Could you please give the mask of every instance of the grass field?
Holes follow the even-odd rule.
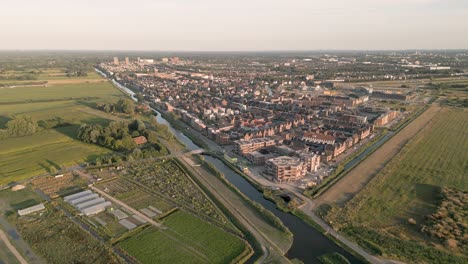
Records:
[[[58,118],[63,122],[76,125],[54,129],[46,129],[29,136],[8,138],[1,141],[0,156],[0,186],[9,182],[21,180],[48,172],[52,166],[58,169],[89,161],[101,154],[109,152],[108,150],[76,140],[77,127],[82,123],[105,124],[116,117],[93,108],[97,102],[114,102],[125,95],[110,83],[101,78],[102,82],[87,83],[87,78],[70,78],[74,81],[79,81],[80,83],[53,85],[45,87],[32,87],[0,88],[0,128],[4,128],[6,123],[14,116],[31,116],[35,121],[48,120]],[[43,74],[60,74],[60,69],[50,69]],[[90,75],[94,78],[100,78],[94,72]]]
[[[0,191],[0,214],[4,214],[9,211],[13,212],[14,211],[38,204],[44,200],[41,197],[30,189],[26,187],[25,189],[14,192],[8,189],[6,190]]]
[[[58,85],[52,85],[45,87],[29,87],[7,88],[0,88],[0,103],[23,102],[53,100],[63,100],[76,98],[95,97],[99,97],[102,99],[121,96],[121,92],[115,88],[108,82],[102,79],[102,82],[98,82],[88,83],[84,82],[76,84]]]
[[[417,261],[428,263],[466,263],[468,259],[462,255],[467,253],[459,250],[449,250],[443,246],[441,242],[433,240],[419,231],[425,220],[424,217],[436,211],[438,204],[438,195],[441,187],[450,187],[466,191],[468,190],[468,139],[467,135],[468,127],[468,113],[465,109],[453,108],[442,108],[428,126],[416,135],[396,157],[357,195],[341,209],[335,209],[326,217],[345,233],[357,240],[360,244],[374,253],[411,262]]]
[[[39,73],[33,75],[38,78],[36,80],[18,81],[13,79],[7,80],[9,79],[0,80],[0,83],[5,82],[12,83],[16,83],[36,81],[62,80],[80,80],[99,79],[100,75],[94,71],[87,72],[87,76],[71,77],[66,77],[66,69],[62,68],[49,68],[47,69],[34,69],[34,71]],[[0,74],[0,77],[5,77],[3,78],[26,75],[29,71],[5,71]]]
[[[12,181],[19,181],[34,176],[49,172],[52,165],[57,169],[64,167],[68,167],[91,160],[98,155],[110,152],[109,150],[93,145],[83,143],[69,136],[75,134],[77,127],[72,126],[53,130],[46,130],[29,136],[12,138],[1,141],[2,146],[0,149],[0,185],[6,184]]]
[[[240,239],[232,235],[226,233],[220,229],[189,214],[181,211],[178,211],[165,219],[163,224],[169,228],[166,230],[157,230],[153,228],[149,228],[130,238],[118,244],[132,256],[142,263],[229,263],[238,256],[243,253],[246,248],[246,244]]]

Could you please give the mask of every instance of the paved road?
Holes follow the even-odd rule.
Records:
[[[327,233],[335,238],[356,252],[367,260],[371,263],[385,264],[389,264],[402,263],[395,261],[382,259],[372,255],[367,252],[357,244],[349,240],[345,236],[341,235],[336,231],[329,225],[314,213],[315,204],[313,200],[308,197],[304,196],[300,190],[297,187],[284,183],[281,184],[272,182],[260,176],[250,173],[246,173],[249,177],[259,184],[263,186],[275,188],[281,188],[287,190],[295,195],[301,199],[303,203],[299,208],[316,223],[322,227]]]
[[[10,242],[7,236],[3,231],[4,230],[0,230],[0,239],[3,240],[8,249],[9,249],[18,260],[21,264],[26,264],[28,263],[23,257],[17,250]]]

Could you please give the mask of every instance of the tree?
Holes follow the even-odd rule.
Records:
[[[16,117],[13,119],[7,122],[6,126],[8,135],[11,136],[24,136],[33,134],[37,131],[38,127],[38,125],[31,117],[27,116],[22,116],[20,117]]]
[[[54,166],[50,166],[49,171],[51,174],[55,174],[57,171],[56,167]]]
[[[134,102],[132,100],[128,99],[120,99],[116,104],[116,110],[127,114],[134,114],[135,106]]]
[[[129,129],[132,130],[138,131],[141,132],[145,130],[146,130],[146,126],[145,125],[141,120],[136,119],[129,125]]]

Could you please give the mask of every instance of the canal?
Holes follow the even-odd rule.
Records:
[[[219,160],[210,156],[205,156],[205,160],[210,163],[225,175],[226,179],[234,185],[245,195],[250,199],[259,203],[278,217],[293,234],[293,244],[286,256],[291,259],[297,258],[305,263],[320,263],[317,258],[322,255],[328,253],[337,252],[343,255],[352,263],[362,263],[361,261],[337,245],[327,237],[297,217],[291,214],[285,213],[276,208],[274,203],[264,198],[262,193],[256,189],[243,177],[232,170]],[[157,121],[168,126],[170,130],[178,140],[185,144],[189,150],[199,149],[200,148],[181,132],[173,128],[169,122],[163,118],[157,110],[153,109],[157,114]],[[126,87],[113,80],[114,84],[129,95],[136,101],[135,93]]]

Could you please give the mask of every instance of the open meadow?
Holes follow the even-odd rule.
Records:
[[[68,167],[86,162],[92,160],[98,155],[110,152],[111,151],[94,145],[83,143],[69,136],[70,133],[75,133],[76,126],[71,126],[52,130],[45,130],[32,135],[7,139],[1,141],[2,147],[0,150],[0,186],[14,181],[18,181],[26,179],[30,177],[52,172],[55,170],[59,170],[63,167]]]
[[[449,197],[441,191],[449,187],[450,192],[461,193],[468,191],[468,110],[461,108],[449,108],[443,107],[435,116],[426,127],[417,134],[377,175],[367,186],[342,208],[334,207],[325,218],[337,228],[354,239],[362,246],[375,254],[410,262],[433,263],[467,263],[466,230],[466,210],[446,211],[452,200],[457,205],[464,202],[455,197]],[[441,233],[432,232],[432,226],[441,229]],[[442,222],[437,222],[439,218],[447,222],[448,227]],[[435,212],[443,212],[431,217]],[[431,232],[422,232],[427,229]]]
[[[114,115],[95,109],[96,103],[114,103],[124,96],[118,89],[92,71],[89,76],[100,78],[100,82],[89,83],[86,78],[70,78],[78,83],[30,87],[0,88],[0,129],[5,129],[8,121],[18,117],[30,117],[41,125],[41,122],[59,122],[60,126],[53,128],[41,128],[32,135],[11,137],[0,139],[2,146],[0,150],[0,185],[55,171],[64,168],[90,161],[102,154],[110,152],[109,150],[98,146],[84,143],[77,139],[77,132],[80,124],[106,124],[116,118]],[[50,74],[58,73],[50,69]]]
[[[143,264],[150,263],[227,263],[239,256],[247,249],[247,245],[239,238],[225,232],[220,229],[189,214],[182,211],[178,211],[164,219],[163,224],[168,229],[164,230],[158,230],[154,228],[149,228],[121,242],[119,246],[129,254]]]

